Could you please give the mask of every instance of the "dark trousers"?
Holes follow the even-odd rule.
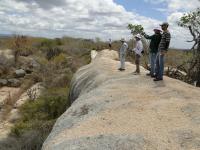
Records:
[[[112,47],[111,43],[110,45],[109,43],[109,49],[113,48]]]

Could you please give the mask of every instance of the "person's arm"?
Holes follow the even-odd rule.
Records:
[[[146,34],[143,36],[147,39],[153,39],[154,35],[150,36]]]

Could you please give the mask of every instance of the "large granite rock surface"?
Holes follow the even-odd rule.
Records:
[[[159,82],[155,82],[150,78],[146,76],[146,70],[142,69],[141,75],[133,75],[132,73],[136,67],[133,64],[127,63],[125,72],[119,72],[117,69],[119,64],[116,60],[118,56],[115,51],[104,50],[99,52],[90,64],[79,69],[73,79],[71,86],[70,99],[73,104],[57,121],[51,133],[43,145],[43,150],[200,150],[200,89],[187,84],[183,82],[166,77],[164,77],[164,81]]]

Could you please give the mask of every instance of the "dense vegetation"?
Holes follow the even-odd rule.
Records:
[[[35,59],[39,63],[40,67],[34,70],[26,79],[20,87],[24,89],[23,92],[35,83],[40,82],[45,87],[43,91],[41,96],[34,100],[30,100],[25,103],[20,109],[20,113],[21,117],[15,124],[11,131],[12,131],[10,137],[4,141],[1,141],[0,144],[1,149],[26,150],[39,150],[50,132],[56,120],[69,106],[68,93],[71,79],[76,70],[82,66],[88,64],[90,61],[90,51],[93,49],[99,50],[107,47],[104,42],[82,39],[76,39],[67,37],[52,39],[41,38],[37,38],[22,36],[15,36],[11,38],[1,39],[1,49],[13,49],[13,53],[15,57],[15,64],[12,66],[5,66],[0,67],[7,71],[4,71],[2,76],[11,76],[13,71],[10,71],[10,67],[16,68],[20,68],[23,62],[21,62],[23,57],[30,57]],[[8,107],[11,109],[12,106]]]
[[[188,83],[195,82],[196,82],[199,87],[200,85],[200,27],[200,8],[199,8],[195,10],[182,16],[179,22],[178,21],[179,26],[186,28],[189,30],[191,35],[193,39],[187,42],[193,42],[194,44],[192,48],[193,52],[193,56],[191,58],[187,63],[189,64],[189,68],[185,70],[187,70],[187,78],[190,82]],[[181,67],[184,68],[184,65]]]

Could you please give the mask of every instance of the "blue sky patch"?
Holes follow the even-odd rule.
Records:
[[[167,4],[166,3],[154,4],[147,2],[146,2],[143,0],[114,0],[116,3],[121,5],[125,7],[124,8],[128,11],[136,12],[137,14],[151,18],[153,18],[161,21],[165,21],[167,18],[167,16],[165,12],[158,11],[161,10],[165,9],[167,8]]]

